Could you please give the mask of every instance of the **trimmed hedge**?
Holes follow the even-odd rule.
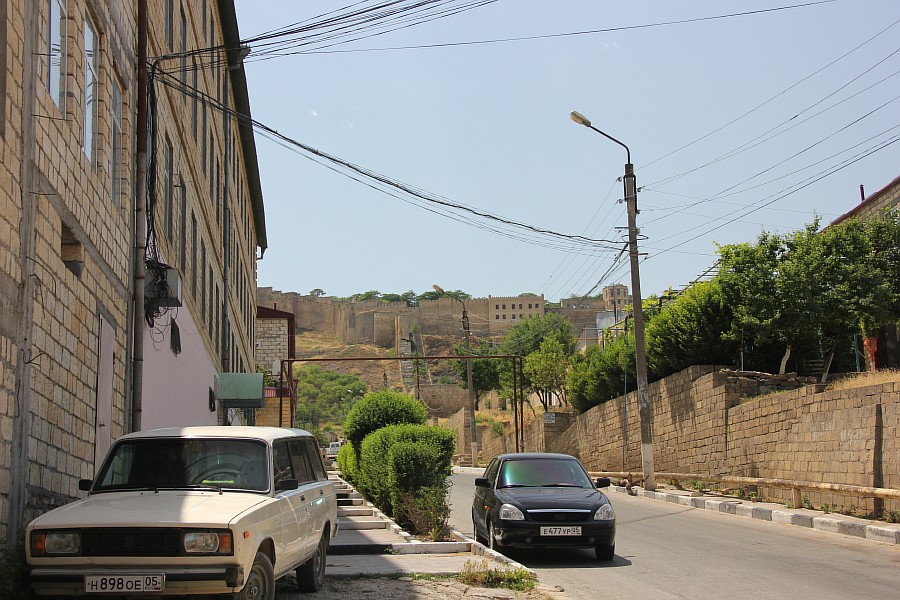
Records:
[[[424,424],[427,419],[427,408],[423,403],[407,395],[388,390],[369,393],[357,402],[349,412],[344,425],[344,435],[359,451],[363,441],[369,434],[389,425],[409,423],[414,424]]]
[[[360,491],[374,504],[386,514],[393,515],[395,503],[401,492],[413,492],[420,488],[442,485],[451,471],[452,456],[455,450],[455,432],[447,428],[412,424],[386,426],[368,435],[362,443],[355,483]]]
[[[342,474],[343,478],[349,482],[354,482],[358,476],[358,462],[357,457],[358,453],[353,443],[349,441],[340,447],[336,461],[339,469]]]

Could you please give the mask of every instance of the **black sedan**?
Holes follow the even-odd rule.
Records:
[[[476,479],[472,515],[476,539],[499,551],[504,547],[541,548],[558,547],[594,547],[598,560],[612,560],[615,552],[615,513],[607,497],[598,488],[610,486],[608,477],[592,481],[579,459],[569,455],[548,453],[501,454],[492,460],[481,477]]]

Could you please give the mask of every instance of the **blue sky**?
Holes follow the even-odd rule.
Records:
[[[323,49],[268,57],[256,43],[246,61],[252,117],[283,135],[418,190],[429,199],[470,207],[475,213],[448,209],[402,192],[389,195],[291,149],[257,134],[269,247],[259,264],[258,285],[305,293],[317,287],[336,297],[376,289],[383,293],[426,292],[434,283],[478,297],[541,293],[551,302],[619,282],[631,286],[627,255],[621,253],[627,221],[621,182],[626,150],[568,118],[572,109],[583,113],[598,128],[629,146],[638,181],[642,295],[685,287],[716,262],[716,244],[753,242],[761,231],[799,230],[819,215],[825,224],[859,203],[861,183],[870,195],[900,175],[900,81],[900,4],[894,0],[845,0],[726,18],[711,17],[792,6],[801,2],[653,0],[626,3],[595,0],[499,0],[446,18]],[[244,39],[346,7],[349,2],[236,0],[239,28]],[[501,223],[484,214],[555,233],[559,236]]]

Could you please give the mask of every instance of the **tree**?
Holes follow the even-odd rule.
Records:
[[[376,300],[381,299],[381,293],[376,290],[371,290],[369,291],[354,295],[357,301]]]
[[[297,423],[315,433],[317,430],[330,431],[341,424],[355,401],[362,397],[368,389],[365,383],[355,376],[322,369],[316,365],[307,365],[293,368],[293,374],[297,382],[297,396],[298,400],[295,417]]]
[[[561,345],[564,356],[570,356],[576,351],[576,339],[572,332],[571,322],[565,317],[558,313],[548,313],[542,316],[532,316],[522,320],[508,330],[506,337],[500,348],[500,353],[527,357],[530,353],[538,351],[545,339],[554,339]],[[509,399],[513,398],[513,384],[515,380],[513,373],[514,366],[509,361],[504,361],[500,366],[500,393],[502,397]],[[523,370],[523,381],[519,382],[523,388],[533,389],[529,377]]]
[[[567,404],[566,380],[569,363],[568,357],[565,353],[562,344],[556,339],[551,337],[544,340],[538,350],[525,357],[523,368],[524,375],[531,381],[531,387],[537,394],[545,411],[549,409],[552,398],[556,396],[562,404]]]
[[[499,359],[485,359],[471,359],[473,388],[475,392],[475,410],[479,409],[481,396],[486,393],[499,387]],[[451,361],[460,386],[464,389],[468,389],[467,374],[467,363],[465,359]],[[480,341],[477,345],[468,349],[471,356],[486,356],[493,353],[492,349],[485,341]],[[466,355],[466,346],[459,344],[453,347],[454,354],[461,355]]]
[[[603,346],[588,347],[584,354],[576,354],[571,357],[571,367],[567,377],[568,399],[572,406],[578,411],[582,413],[597,405],[622,395],[628,389],[636,389],[634,350],[633,341],[629,344],[627,336],[623,335],[605,342]]]
[[[320,288],[315,288],[309,292],[308,295],[318,297],[324,296],[325,295],[325,291]]]
[[[662,308],[659,313],[648,320],[646,328],[646,341],[648,365],[653,379],[660,379],[692,365],[707,364],[734,364],[738,351],[737,343],[724,339],[723,334],[730,329],[733,316],[718,281],[713,280],[695,284]]]

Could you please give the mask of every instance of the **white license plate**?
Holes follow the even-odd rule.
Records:
[[[85,575],[84,588],[85,593],[101,593],[162,592],[165,586],[165,574],[145,574],[141,575],[133,574],[108,574],[106,575]]]
[[[541,536],[581,536],[581,526],[569,526],[567,527],[541,527],[540,532]]]

